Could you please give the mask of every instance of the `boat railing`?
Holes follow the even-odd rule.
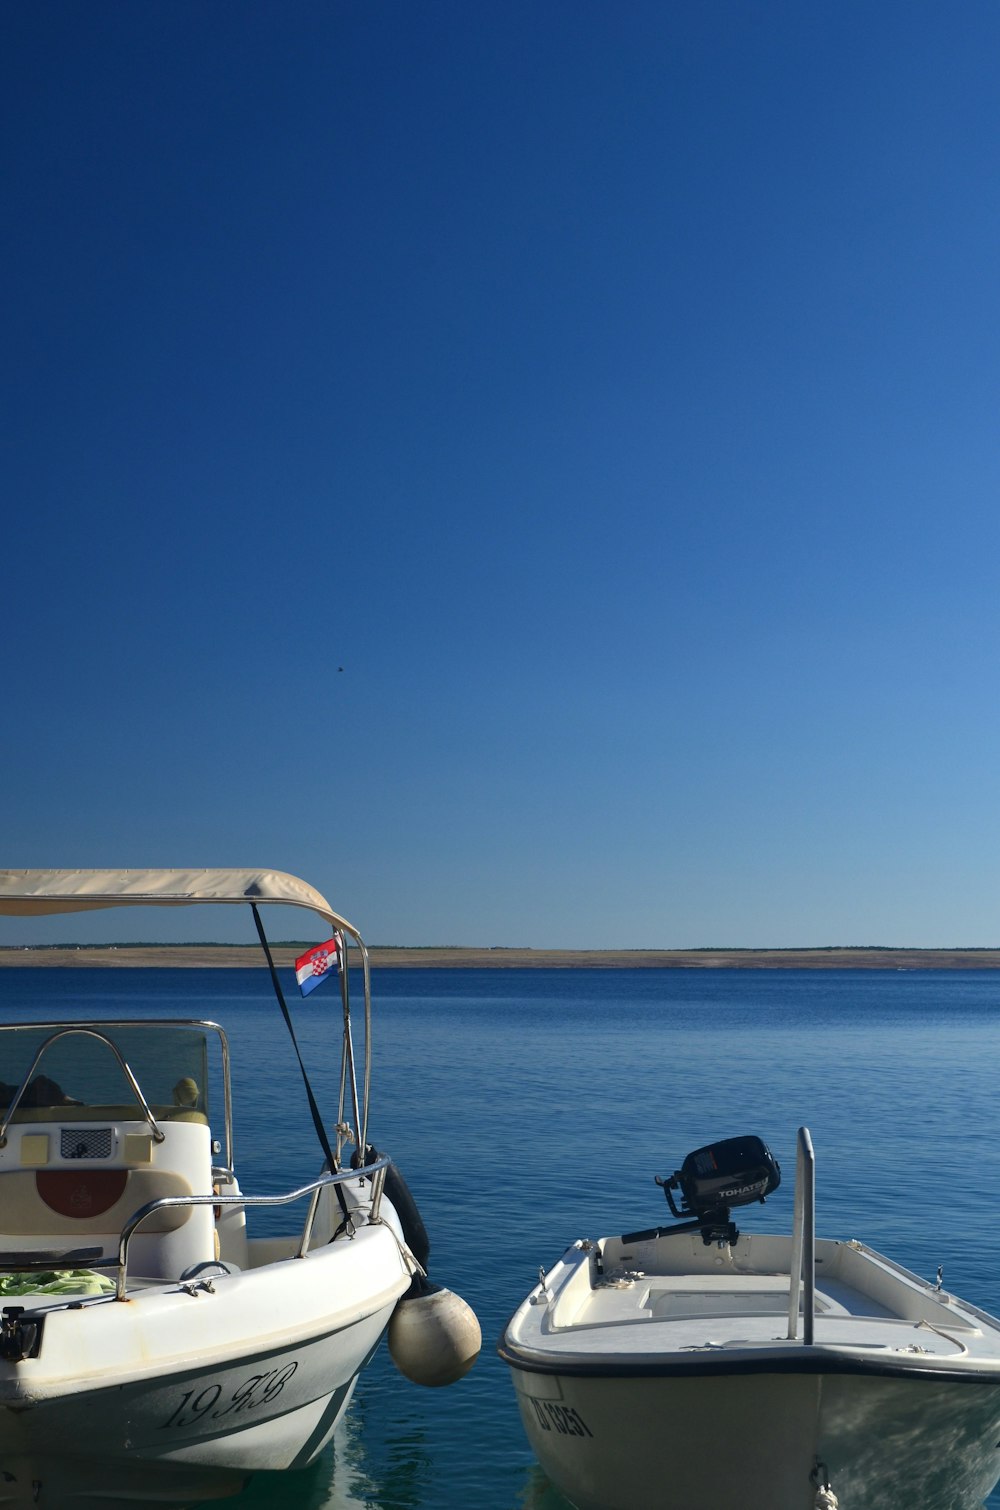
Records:
[[[813,1345],[815,1308],[815,1157],[810,1133],[807,1127],[799,1127],[797,1137],[796,1179],[795,1185],[792,1252],[790,1271],[788,1339],[797,1340],[801,1293],[802,1307],[802,1340],[807,1345]]]
[[[325,1188],[372,1176],[370,1221],[378,1220],[386,1172],[391,1161],[388,1156],[382,1156],[362,1168],[344,1170],[326,1174],[292,1191],[269,1196],[233,1195],[187,1195],[164,1197],[146,1203],[131,1216],[120,1232],[117,1260],[107,1260],[107,1268],[117,1263],[116,1300],[125,1300],[129,1243],[138,1228],[152,1213],[168,1209],[210,1205],[214,1207],[275,1207],[290,1204],[307,1196],[311,1199],[295,1255],[299,1259],[306,1255],[321,1194]]]

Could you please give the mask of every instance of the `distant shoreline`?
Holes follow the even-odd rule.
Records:
[[[981,970],[1000,969],[1000,948],[966,949],[824,948],[816,949],[602,950],[560,950],[505,948],[371,948],[372,968],[555,969],[794,969]],[[249,968],[263,964],[259,948],[254,945],[123,945],[70,947],[0,948],[0,967],[85,968]],[[300,947],[274,948],[275,962],[285,967],[290,966]]]

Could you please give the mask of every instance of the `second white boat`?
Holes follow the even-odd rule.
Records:
[[[550,1480],[580,1510],[836,1510],[979,1510],[1000,1475],[1000,1322],[855,1241],[814,1240],[814,1158],[808,1131],[800,1129],[794,1231],[788,1236],[737,1233],[729,1209],[764,1199],[780,1182],[779,1168],[759,1138],[730,1139],[694,1152],[664,1185],[677,1225],[575,1243],[530,1292],[505,1329],[499,1354],[510,1365],[525,1433]]]

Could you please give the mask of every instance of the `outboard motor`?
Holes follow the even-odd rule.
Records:
[[[763,1200],[780,1185],[780,1167],[765,1143],[755,1135],[723,1140],[690,1153],[679,1170],[667,1178],[657,1176],[656,1181],[663,1189],[673,1215],[684,1221],[684,1227],[672,1231],[700,1229],[705,1243],[735,1243],[739,1234],[730,1217],[731,1208]],[[674,1191],[680,1192],[680,1205],[674,1199]]]

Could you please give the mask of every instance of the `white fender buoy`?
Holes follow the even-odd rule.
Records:
[[[449,1290],[419,1279],[397,1303],[388,1327],[388,1347],[393,1361],[402,1374],[412,1382],[430,1387],[449,1385],[464,1376],[473,1365],[481,1349],[481,1329],[474,1311],[461,1297]]]

